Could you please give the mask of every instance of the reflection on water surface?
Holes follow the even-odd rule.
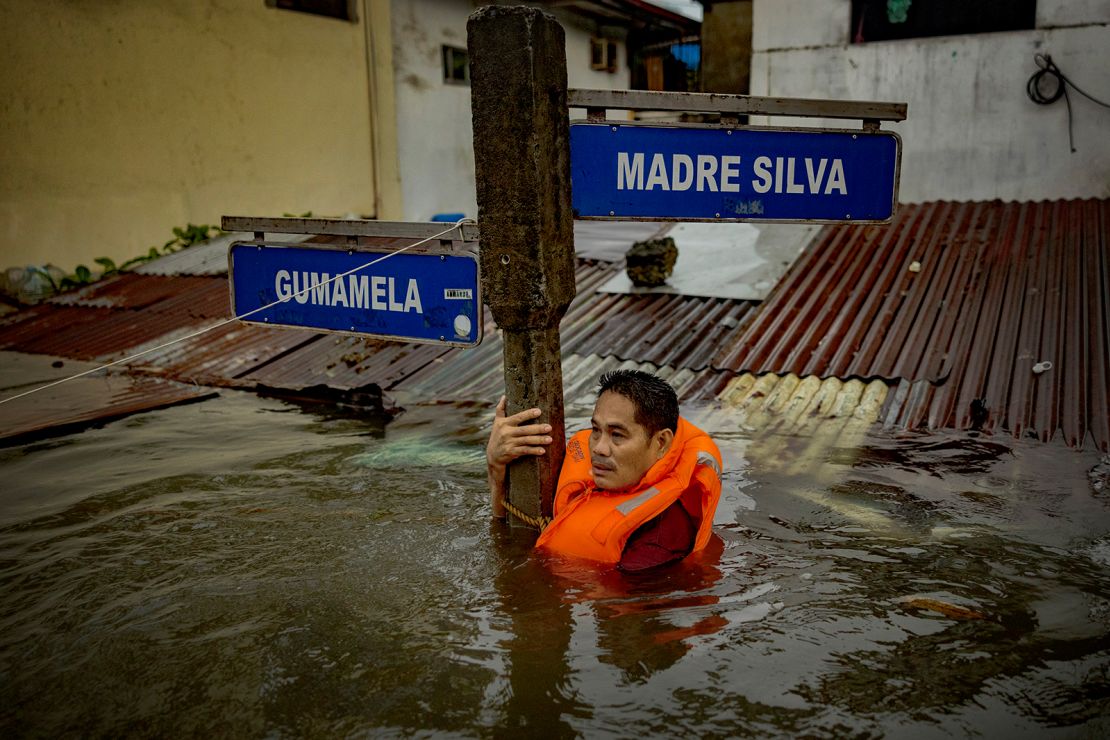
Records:
[[[489,408],[415,407],[387,426],[231,391],[218,400],[141,415],[77,435],[0,451],[0,543],[0,725],[6,735],[407,735],[416,732],[487,735],[528,727],[553,736],[719,735],[930,736],[1005,731],[1011,735],[1106,734],[1110,702],[1110,512],[1085,477],[1098,455],[998,438],[946,435],[761,435],[729,429],[727,412],[688,408],[693,421],[712,428],[726,458],[725,487],[710,551],[670,569],[635,578],[530,552],[531,533],[489,522],[482,455]]]

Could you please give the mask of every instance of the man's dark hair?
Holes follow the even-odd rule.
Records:
[[[653,374],[636,370],[614,370],[602,374],[599,380],[598,396],[609,390],[623,396],[631,401],[635,409],[635,421],[646,428],[649,437],[664,428],[676,432],[679,415],[679,406],[676,392],[668,383]]]

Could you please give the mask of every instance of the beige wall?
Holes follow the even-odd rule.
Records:
[[[398,193],[375,192],[375,158],[387,161],[384,188],[389,189],[396,179],[396,145],[387,132],[372,132],[371,90],[376,86],[368,73],[375,46],[388,37],[388,4],[370,0],[359,4],[360,22],[354,23],[265,7],[264,0],[0,0],[0,26],[6,30],[0,53],[0,237],[0,267],[53,262],[67,269],[101,255],[124,260],[172,237],[171,228],[189,223],[218,223],[221,214],[268,215],[309,211],[323,215],[397,210]],[[384,36],[373,18],[385,6]]]

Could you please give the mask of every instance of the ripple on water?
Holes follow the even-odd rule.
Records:
[[[493,734],[540,726],[549,734],[833,735],[968,734],[1003,726],[1031,735],[1048,728],[1093,730],[1108,713],[1110,517],[1085,476],[1095,457],[1054,448],[947,435],[875,436],[810,459],[798,444],[788,466],[760,455],[779,448],[746,432],[719,430],[725,457],[723,496],[710,551],[664,571],[636,578],[532,553],[528,531],[489,523],[482,451],[489,408],[416,405],[386,428],[231,391],[216,401],[156,412],[75,436],[0,452],[7,484],[0,494],[0,725],[8,735],[220,734],[235,735]]]

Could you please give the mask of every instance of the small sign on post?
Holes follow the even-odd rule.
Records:
[[[714,125],[654,125],[615,123],[576,122],[571,125],[571,171],[574,214],[579,219],[742,221],[888,222],[896,207],[901,141],[895,132],[822,129],[768,129]]]

